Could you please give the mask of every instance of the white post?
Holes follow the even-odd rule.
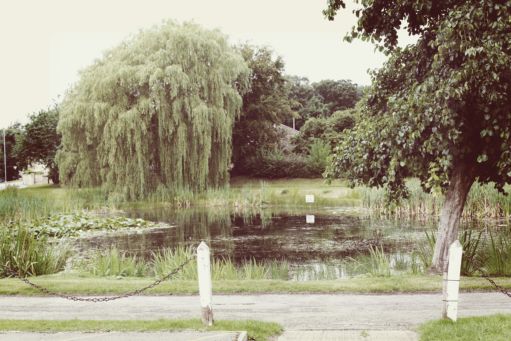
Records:
[[[212,288],[211,271],[210,254],[210,250],[206,243],[203,240],[197,248],[197,264],[199,287],[200,300],[202,312],[202,321],[204,325],[211,326],[213,325],[212,298]]]
[[[455,322],[457,319],[458,304],[460,275],[462,256],[462,246],[457,239],[449,248],[449,257],[448,270],[447,274],[444,274],[443,297],[444,295],[443,316],[444,319],[448,318]]]

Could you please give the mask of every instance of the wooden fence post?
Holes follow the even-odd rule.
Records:
[[[449,255],[448,272],[444,273],[443,294],[444,299],[443,312],[442,314],[444,319],[450,319],[455,322],[457,318],[459,291],[460,274],[462,257],[462,246],[457,239],[449,248]]]
[[[213,325],[212,298],[212,288],[211,271],[210,254],[210,250],[206,243],[203,240],[197,248],[197,264],[199,287],[200,300],[201,304],[202,316],[202,321],[204,325],[211,326]]]

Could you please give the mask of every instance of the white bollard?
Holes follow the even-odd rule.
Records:
[[[457,239],[449,248],[449,256],[448,271],[446,275],[444,272],[444,277],[443,292],[444,296],[443,319],[448,318],[455,322],[457,318],[459,291],[460,274],[462,257],[462,246]]]
[[[212,286],[211,273],[210,250],[206,243],[203,240],[197,248],[197,264],[199,287],[200,300],[202,312],[202,321],[204,325],[211,326],[213,325],[212,298]]]

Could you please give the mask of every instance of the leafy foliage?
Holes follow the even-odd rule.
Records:
[[[360,87],[348,80],[323,80],[317,83],[310,84],[308,79],[304,77],[288,76],[289,96],[292,102],[292,108],[299,116],[296,121],[296,128],[300,129],[307,120],[313,118],[322,118],[330,116],[336,112],[341,111],[355,107],[356,103],[361,99],[363,91],[363,87]],[[290,125],[290,121],[285,123]]]
[[[511,4],[486,1],[473,1],[417,2],[404,0],[396,2],[376,1],[367,4],[358,12],[359,20],[354,36],[363,36],[383,43],[393,53],[383,68],[373,74],[373,83],[362,113],[367,119],[360,122],[348,137],[338,146],[330,175],[343,175],[356,182],[388,187],[392,199],[407,195],[403,183],[406,175],[418,176],[426,190],[438,187],[446,189],[451,175],[456,167],[463,167],[464,175],[482,182],[493,182],[500,191],[506,182],[511,183],[511,72],[509,68],[511,57],[510,23]],[[403,49],[395,48],[397,28],[404,17],[408,22],[408,31],[421,34],[418,42]],[[335,13],[335,8],[343,3],[339,1],[330,1],[330,14]]]
[[[250,85],[250,90],[244,94],[243,101],[242,114],[235,123],[233,133],[233,174],[250,174],[247,165],[248,158],[256,157],[261,151],[274,149],[278,146],[279,136],[274,126],[282,122],[293,114],[287,92],[286,81],[283,75],[284,63],[280,57],[273,58],[273,51],[265,47],[257,47],[249,45],[240,45],[238,49],[251,70]]]
[[[321,177],[321,173],[323,172],[322,163],[318,165],[314,160],[299,154],[285,154],[276,149],[272,151],[261,151],[258,155],[247,158],[247,169],[253,176],[258,177],[271,179],[276,178],[312,178]]]
[[[232,144],[232,128],[242,105],[241,94],[247,89],[249,70],[242,58],[229,45],[225,36],[217,31],[207,31],[192,23],[180,25],[169,22],[163,25],[143,32],[106,53],[103,58],[82,72],[80,81],[68,94],[62,104],[58,130],[62,135],[62,147],[57,156],[61,181],[67,185],[84,187],[101,185],[109,191],[119,193],[127,199],[144,197],[158,189],[202,191],[208,188],[222,187],[227,183]]]
[[[19,172],[20,169],[18,165],[20,161],[16,152],[16,141],[18,140],[21,133],[22,129],[20,124],[15,124],[0,132],[0,180],[3,182],[5,178],[4,161],[4,132],[5,134],[5,143],[6,155],[7,181],[10,181],[18,179],[20,175]]]
[[[355,125],[356,119],[356,111],[353,109],[350,110],[340,111],[336,112],[329,117],[309,118],[301,128],[299,134],[294,137],[295,149],[296,150],[302,153],[308,153],[310,150],[310,146],[318,139],[332,148],[334,148],[339,142],[345,130],[350,129]]]
[[[24,126],[17,138],[16,143],[15,151],[18,162],[19,169],[27,169],[33,163],[41,163],[45,165],[49,172],[49,176],[53,183],[58,183],[59,179],[58,168],[55,161],[55,156],[60,144],[61,137],[57,132],[57,127],[59,116],[58,106],[55,106],[47,110],[43,110],[30,116],[30,122]]]
[[[360,95],[356,85],[348,80],[324,80],[312,84],[315,91],[323,100],[328,109],[328,113],[331,114],[337,111],[353,108],[360,98]]]
[[[511,20],[511,3],[480,0],[421,1],[403,0],[392,2],[376,0],[361,3],[362,7],[354,11],[359,19],[348,39],[359,37],[373,42],[391,56],[383,68],[373,73],[373,83],[362,114],[365,118],[337,148],[329,175],[346,177],[355,183],[386,187],[391,201],[407,196],[404,179],[411,175],[419,178],[424,189],[428,191],[438,188],[446,192],[446,196],[440,217],[438,237],[433,256],[432,270],[438,272],[446,271],[449,245],[456,239],[459,223],[470,187],[474,182],[493,183],[499,191],[504,192],[504,185],[511,182],[511,68]],[[409,33],[419,35],[418,43],[397,49],[397,31],[402,24],[406,20]],[[325,14],[331,19],[344,4],[343,0],[331,0]]]

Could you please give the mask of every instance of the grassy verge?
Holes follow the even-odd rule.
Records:
[[[364,277],[340,280],[298,282],[279,280],[227,280],[213,281],[213,289],[215,294],[245,294],[268,293],[359,293],[363,294],[406,293],[424,293],[441,291],[442,280],[440,276],[406,276],[402,275],[382,278]],[[52,291],[62,293],[84,295],[104,295],[125,293],[145,286],[151,283],[153,279],[145,278],[121,278],[123,279],[84,277],[57,274],[32,278],[33,282],[48,288]],[[178,280],[165,282],[145,293],[151,295],[175,295],[198,294],[197,281]],[[36,296],[41,294],[15,278],[0,279],[0,295],[17,295]],[[483,278],[463,277],[460,283],[461,290],[466,292],[477,291],[494,291],[489,283]],[[496,282],[506,288],[511,288],[511,278],[495,278]]]
[[[498,315],[479,317],[462,318],[455,322],[447,320],[439,320],[426,323],[420,327],[420,341],[441,341],[445,340],[456,341],[479,341],[483,340],[502,341],[506,341],[511,340],[511,315]]]
[[[268,340],[271,336],[276,336],[282,333],[283,329],[279,324],[252,320],[236,321],[215,321],[215,325],[211,327],[204,327],[199,319],[177,320],[160,319],[158,320],[106,320],[102,321],[96,320],[0,320],[0,331],[41,332],[69,332],[73,331],[86,332],[103,332],[107,331],[136,332],[175,331],[193,330],[200,331],[247,331],[249,338],[257,340]]]
[[[329,184],[323,179],[277,179],[273,180],[248,178],[244,177],[236,177],[231,179],[230,190],[238,198],[260,197],[260,204],[272,206],[296,206],[305,205],[305,195],[312,194],[316,197],[314,204],[307,204],[308,207],[335,206],[362,207],[362,197],[358,190],[349,188],[345,182],[337,180],[333,181]]]

